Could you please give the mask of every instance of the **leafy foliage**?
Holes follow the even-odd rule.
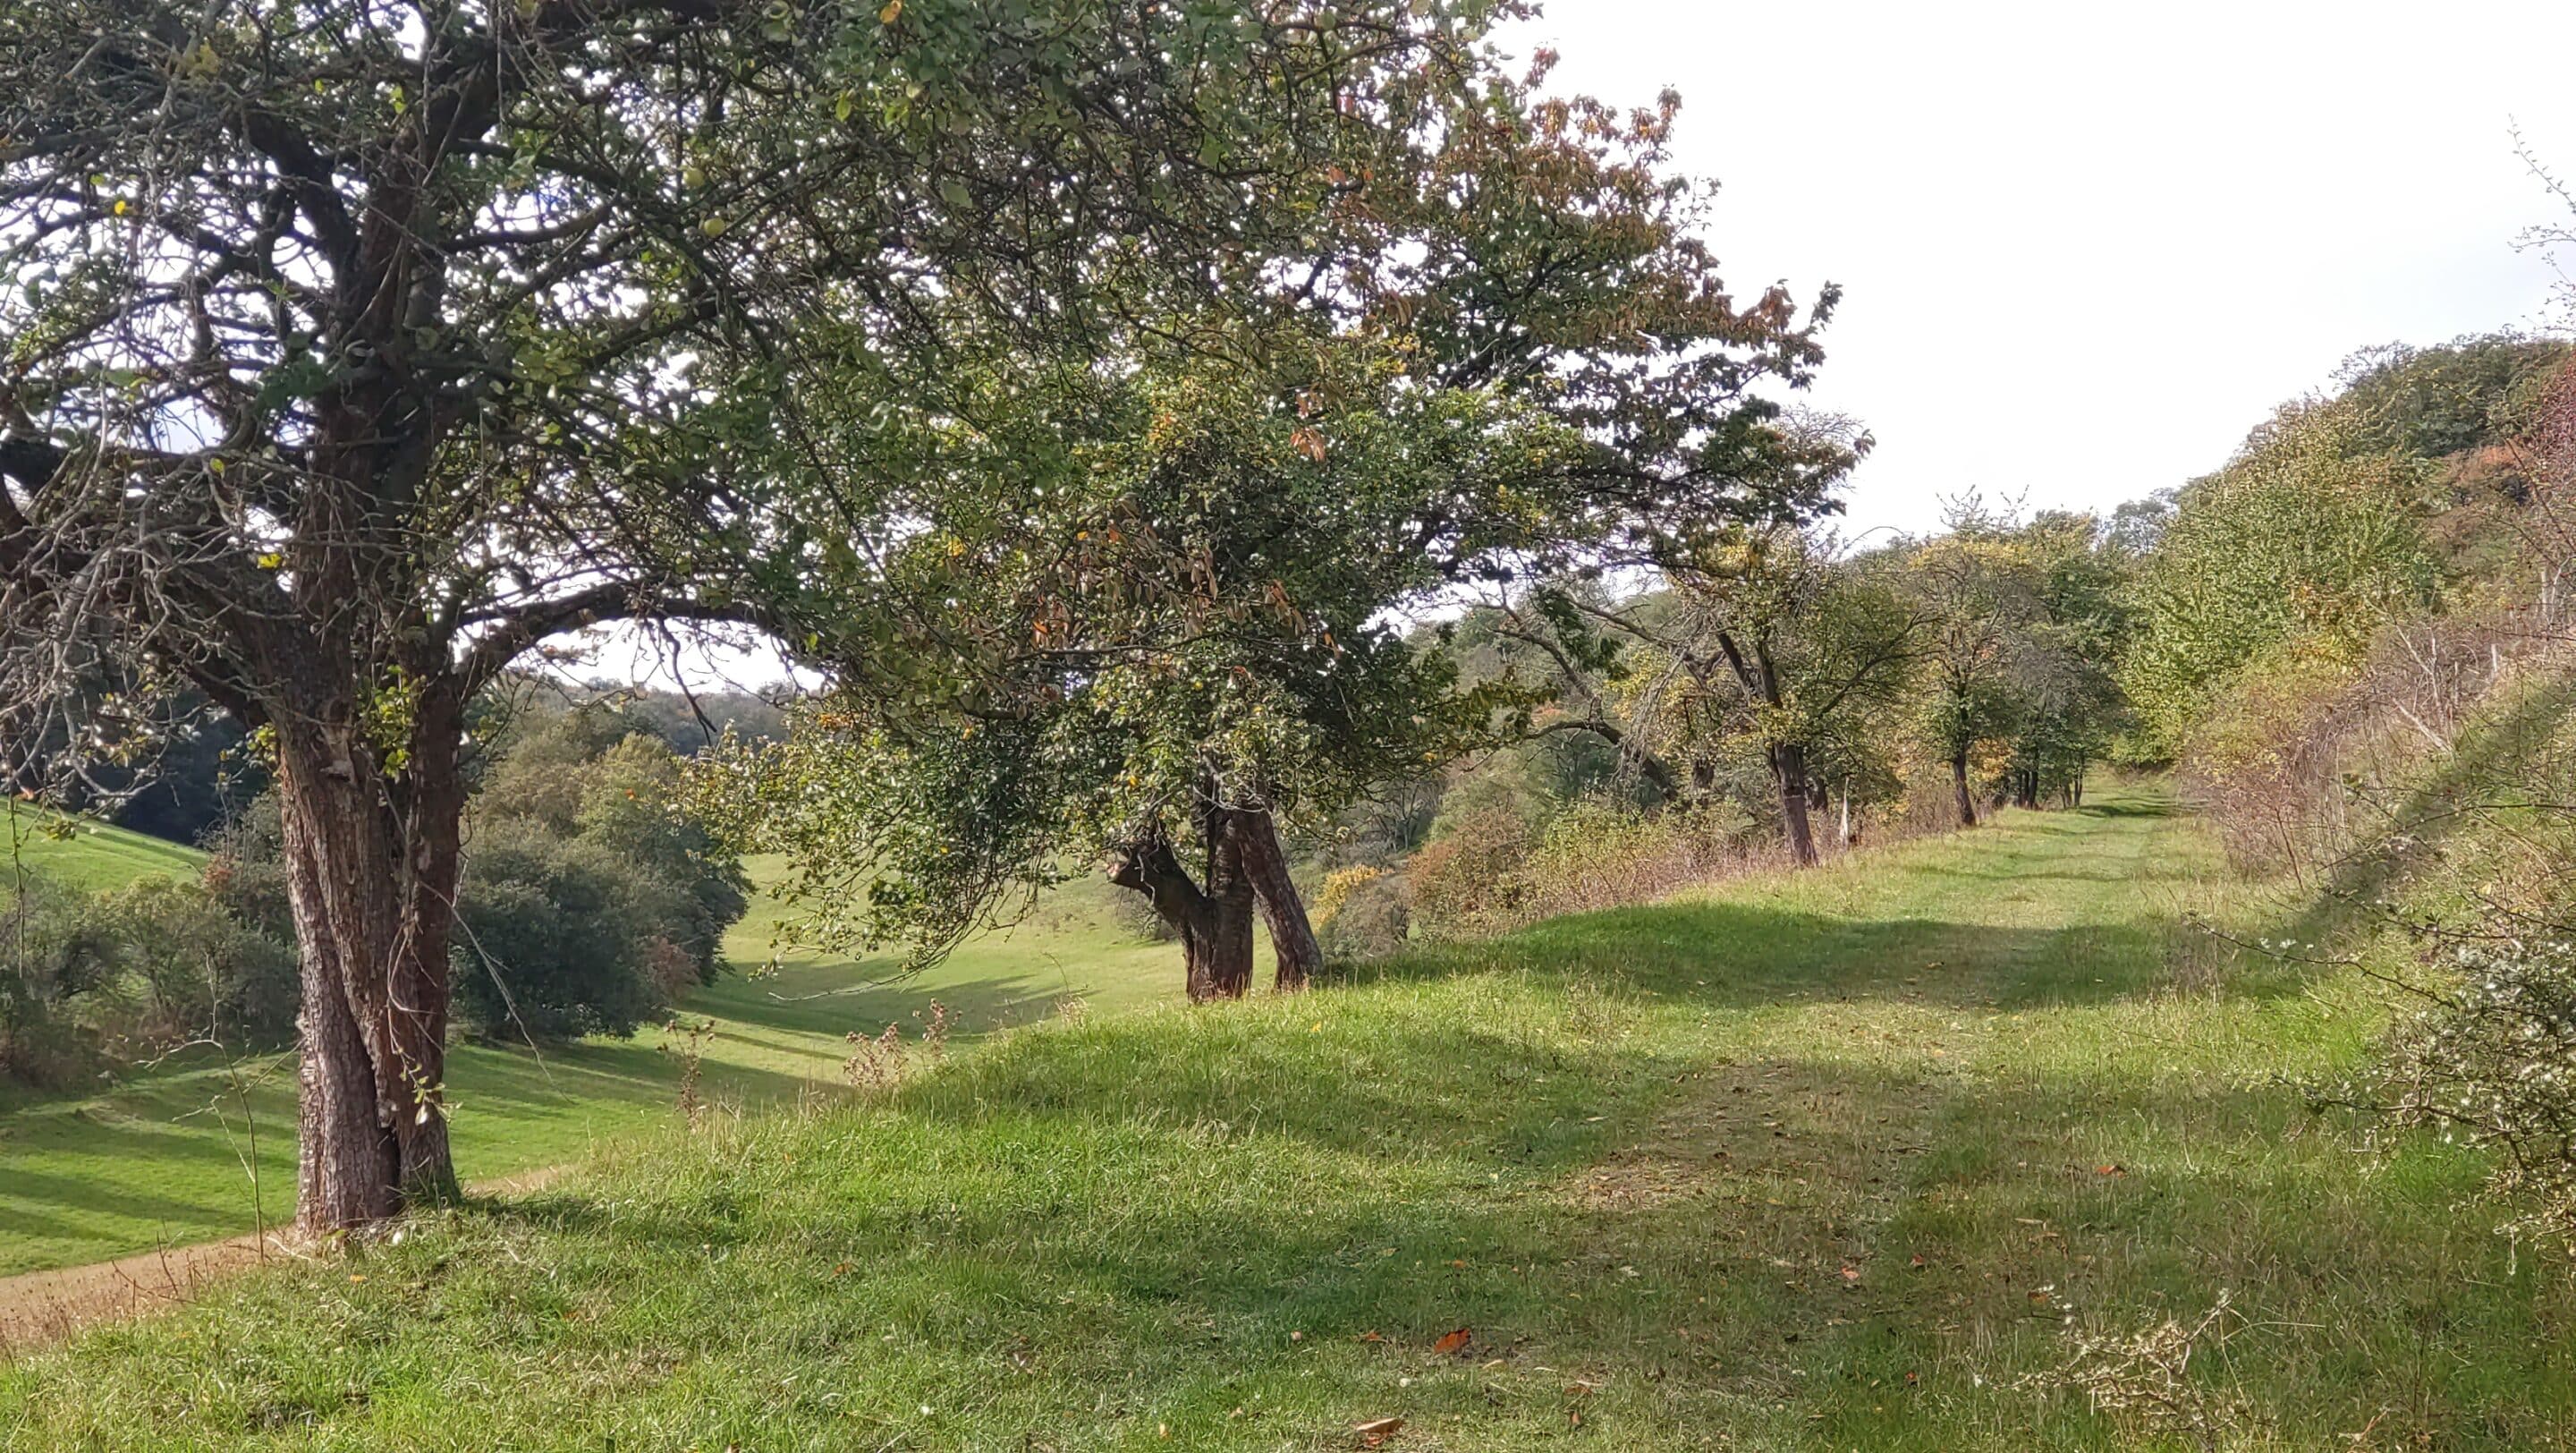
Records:
[[[211,1042],[239,1051],[291,1041],[299,987],[295,956],[279,940],[230,915],[215,896],[194,883],[156,877],[84,896],[35,879],[17,884],[0,904],[0,1074],[39,1084],[61,1084],[190,1043]]]
[[[2218,692],[2260,658],[2351,665],[2383,623],[2432,602],[2437,582],[2423,529],[2424,477],[2417,461],[2361,450],[2360,421],[2348,405],[2318,404],[2286,408],[2228,468],[2186,489],[2157,550],[2147,560],[2138,586],[2139,634],[2124,666],[2124,685],[2138,706],[2142,733],[2152,749],[2169,753],[2185,741]]]

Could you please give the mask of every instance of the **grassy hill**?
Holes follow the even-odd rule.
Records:
[[[147,876],[194,877],[202,868],[203,854],[194,849],[91,820],[61,816],[12,801],[0,810],[0,885],[24,871],[85,892],[117,887]]]
[[[0,1276],[80,1264],[236,1234],[292,1216],[295,1171],[293,1060],[265,1053],[229,1063],[200,1057],[83,1097],[37,1097],[0,1090]],[[1077,999],[1091,1012],[1117,1012],[1179,994],[1178,948],[1136,941],[1112,915],[1113,888],[1086,880],[1047,896],[1018,927],[969,942],[933,972],[897,980],[893,961],[778,951],[779,904],[763,895],[726,941],[733,974],[691,998],[684,1018],[712,1026],[699,1041],[701,1099],[722,1108],[765,1108],[841,1087],[850,1031],[872,1034],[897,1021],[915,1039],[931,999],[953,1011],[961,1039],[1044,1016]],[[595,1040],[547,1051],[472,1045],[457,1048],[450,1063],[457,1164],[470,1183],[554,1167],[676,1120],[686,1045],[655,1029],[627,1041]],[[777,865],[754,860],[755,878],[774,879]]]
[[[1747,880],[1689,902],[1568,919],[1292,1000],[1057,1019],[970,1050],[893,1092],[633,1139],[550,1187],[416,1225],[401,1243],[241,1279],[201,1304],[0,1371],[0,1447],[1324,1449],[1360,1444],[1359,1424],[1400,1417],[1390,1449],[1679,1448],[2546,1447],[2576,1420],[2576,1303],[2563,1266],[2508,1247],[2465,1204],[2482,1172],[2474,1156],[2421,1140],[2362,1155],[2281,1076],[2331,1072],[2359,1055],[2375,1011],[2355,975],[2233,959],[2176,923],[2232,895],[2197,825],[2141,792],[2070,814],[2006,814],[1992,829],[1870,852],[1809,876]],[[2153,1375],[2179,1348],[2168,1323],[2201,1331],[2179,1394]]]

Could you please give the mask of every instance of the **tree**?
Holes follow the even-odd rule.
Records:
[[[262,739],[274,759],[303,979],[300,1225],[313,1233],[356,1226],[455,1188],[442,1095],[465,716],[479,690],[549,637],[618,619],[755,622],[797,644],[870,627],[799,612],[817,535],[788,505],[826,508],[840,536],[897,528],[905,500],[838,475],[799,411],[806,396],[914,412],[952,342],[1019,339],[1059,357],[1123,312],[1196,294],[1303,253],[1340,159],[1448,79],[1481,7],[1355,0],[1317,18],[1211,5],[932,0],[851,10],[738,0],[531,0],[525,4],[66,0],[0,14],[0,226],[8,364],[0,411],[0,700],[25,715],[103,660],[144,685],[190,684]]]
[[[1312,945],[1276,842],[1281,815],[1326,815],[1380,783],[1447,761],[1528,706],[1508,686],[1471,686],[1396,630],[1401,614],[1475,584],[1653,556],[1733,522],[1817,509],[1827,478],[1783,461],[1797,451],[1757,384],[1804,385],[1818,357],[1813,326],[1778,289],[1738,307],[1697,234],[1704,193],[1664,167],[1674,102],[1626,117],[1590,101],[1540,101],[1527,81],[1480,74],[1379,149],[1325,214],[1318,265],[1220,290],[1199,306],[1143,323],[1109,355],[986,357],[946,381],[965,426],[890,443],[871,418],[846,444],[936,481],[907,536],[829,555],[850,593],[909,601],[869,618],[924,623],[919,635],[874,640],[845,664],[846,691],[786,745],[746,756],[723,779],[762,844],[792,850],[816,936],[942,952],[1003,903],[1094,857],[1177,929],[1193,997],[1231,997],[1248,984],[1254,907],[1269,907],[1288,983]],[[890,692],[873,679],[889,655],[913,675]]]
[[[2016,805],[2035,808],[2047,794],[2080,804],[2086,768],[2109,749],[2113,738],[2128,722],[2128,705],[2116,674],[2134,625],[2128,599],[2134,571],[2134,558],[2093,516],[2047,510],[2012,532],[2029,585],[2032,611],[2017,640],[2011,676],[2015,704],[2009,781]]]
[[[2382,623],[2430,600],[2437,581],[2425,532],[2421,462],[2361,446],[2362,420],[2345,404],[2327,403],[2286,407],[2225,469],[2186,488],[2156,550],[2143,561],[2136,588],[2137,634],[2120,672],[2150,750],[2169,755],[2183,745],[2220,691],[2257,661],[2312,662],[2338,669],[2356,664]]]
[[[2006,518],[1972,496],[1952,504],[1945,533],[1911,546],[1906,561],[1909,591],[1930,625],[1925,656],[1927,687],[1919,707],[1918,730],[1948,768],[1956,813],[1963,828],[1979,824],[1970,774],[1970,758],[1980,744],[2006,736],[2018,707],[2013,680],[2020,636],[2035,615],[2034,600]]]
[[[1819,862],[1811,817],[1827,781],[1859,774],[1870,754],[1865,742],[1909,685],[1927,622],[1881,579],[1879,561],[1845,556],[1834,538],[1810,525],[1738,527],[1670,561],[1661,588],[1605,608],[1545,589],[1508,614],[1510,637],[1540,649],[1559,670],[1559,694],[1587,698],[1593,709],[1575,722],[1630,747],[1654,781],[1679,784],[1687,773],[1690,793],[1704,795],[1716,784],[1724,757],[1740,744],[1759,756],[1791,861],[1802,868]],[[1605,688],[1588,679],[1596,672],[1625,690],[1624,726],[1612,723]]]

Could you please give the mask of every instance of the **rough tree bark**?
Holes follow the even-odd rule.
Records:
[[[1264,811],[1238,814],[1246,867],[1254,887],[1259,908],[1268,929],[1276,959],[1275,989],[1285,992],[1303,989],[1322,964],[1321,951],[1277,834],[1274,816]]]
[[[458,1194],[443,1103],[448,931],[459,869],[462,790],[455,768],[461,718],[440,693],[424,699],[398,786],[382,773],[347,713],[278,722],[279,781],[290,897],[302,965],[299,1229],[313,1235],[359,1227],[409,1205],[452,1201]]]

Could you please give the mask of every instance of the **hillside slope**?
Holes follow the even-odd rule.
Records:
[[[291,1055],[260,1052],[235,1061],[198,1052],[84,1093],[48,1094],[0,1084],[0,1278],[102,1261],[249,1232],[291,1217],[295,1190],[294,1071]],[[849,1032],[879,1033],[892,1021],[917,1039],[925,1005],[940,1000],[959,1039],[1045,1016],[1072,999],[1106,1014],[1160,1002],[1178,992],[1178,948],[1138,941],[1115,916],[1109,886],[1087,879],[1046,895],[1014,931],[977,936],[929,973],[902,980],[893,961],[776,949],[784,909],[764,893],[725,940],[733,973],[690,996],[683,1018],[707,1029],[697,1042],[701,1099],[723,1107],[761,1108],[839,1087]],[[570,1162],[617,1138],[651,1133],[675,1120],[686,1043],[656,1027],[630,1040],[592,1039],[534,1054],[522,1047],[459,1044],[448,1061],[459,1169],[470,1181],[513,1176]],[[44,844],[57,866],[73,848],[104,887],[112,870],[149,859],[124,855],[113,831]],[[777,864],[753,861],[756,882],[775,881]]]
[[[20,870],[84,892],[115,888],[148,876],[193,878],[202,868],[204,855],[195,849],[89,819],[68,818],[13,802],[0,809],[0,890]]]
[[[2220,954],[2175,921],[2229,895],[2200,829],[2136,790],[2071,814],[2010,814],[1979,832],[1864,853],[1818,873],[1737,883],[1700,900],[1563,920],[1293,1000],[1052,1023],[975,1050],[875,1101],[730,1123],[635,1146],[539,1193],[418,1224],[397,1244],[244,1279],[202,1304],[0,1370],[0,1447],[1322,1449],[1364,1442],[1359,1425],[1400,1417],[1386,1448],[1951,1448],[2270,1447],[2552,1447],[2576,1415],[2576,1310],[2562,1266],[2514,1253],[2461,1205],[2480,1176],[2474,1158],[2428,1143],[2362,1157],[2276,1076],[2330,1071],[2359,1053],[2371,1016],[2359,984]],[[2144,1390],[2161,1325],[2208,1323],[2181,1396],[2125,1412],[2073,1388],[2067,1367]],[[2079,1360],[2078,1336],[2136,1342]]]

